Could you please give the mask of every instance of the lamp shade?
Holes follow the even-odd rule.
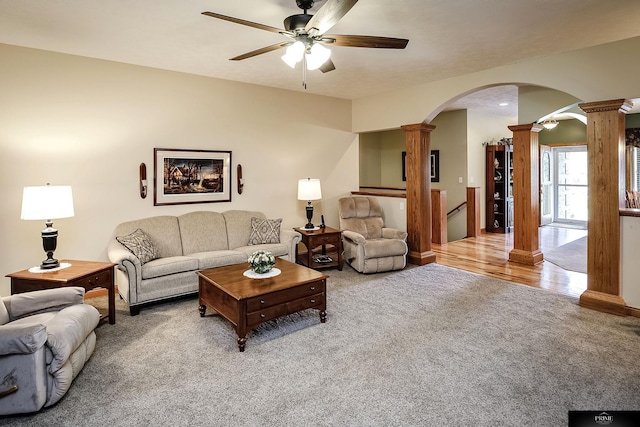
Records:
[[[72,217],[74,216],[74,210],[72,192],[71,186],[56,186],[46,185],[44,186],[36,186],[24,187],[22,202],[21,219],[26,220],[49,220]]]
[[[321,66],[329,59],[331,55],[331,51],[327,48],[320,44],[317,43],[310,47],[309,53],[306,53],[306,57],[307,67],[308,70],[316,70]]]
[[[316,179],[307,178],[305,179],[300,179],[298,182],[298,200],[318,200],[322,198],[320,180]]]
[[[305,47],[303,43],[299,41],[297,41],[289,46],[286,50],[285,54],[281,58],[284,62],[292,68],[294,68],[296,64],[302,60],[305,51]]]

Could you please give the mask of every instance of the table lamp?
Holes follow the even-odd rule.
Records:
[[[306,213],[308,223],[303,227],[306,229],[314,229],[314,225],[312,223],[313,211],[312,200],[318,200],[322,198],[320,180],[308,178],[298,180],[298,193],[297,200],[307,200]]]
[[[48,184],[44,186],[38,186],[24,187],[23,193],[22,204],[21,219],[26,220],[45,220],[46,227],[41,233],[43,244],[43,248],[47,255],[47,259],[43,261],[40,267],[42,269],[50,269],[59,267],[59,262],[52,257],[57,245],[58,230],[52,227],[54,219],[66,218],[74,216],[74,212],[72,192],[71,186],[53,186]]]

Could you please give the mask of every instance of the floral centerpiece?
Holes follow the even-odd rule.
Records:
[[[275,264],[275,258],[271,252],[261,250],[253,253],[251,255],[248,259],[248,262],[250,266],[252,271],[259,274],[267,273],[272,269]]]

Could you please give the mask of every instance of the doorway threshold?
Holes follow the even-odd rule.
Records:
[[[587,230],[587,225],[567,223],[557,222],[553,222],[544,226],[572,229],[583,230]]]

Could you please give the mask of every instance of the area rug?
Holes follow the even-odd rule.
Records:
[[[548,251],[544,251],[544,260],[552,263],[566,270],[587,274],[587,236],[583,237]]]
[[[0,425],[21,426],[344,426],[567,426],[568,410],[639,410],[640,402],[640,319],[619,317],[581,308],[573,298],[433,264],[393,273],[362,275],[345,266],[343,271],[329,270],[327,323],[321,325],[317,311],[310,310],[267,323],[249,335],[245,353],[238,352],[235,334],[229,323],[215,314],[200,317],[195,296],[143,308],[139,316],[129,317],[125,305],[118,300],[116,324],[98,326],[96,350],[61,402],[37,414],[0,419]],[[105,297],[91,302],[105,309]]]

